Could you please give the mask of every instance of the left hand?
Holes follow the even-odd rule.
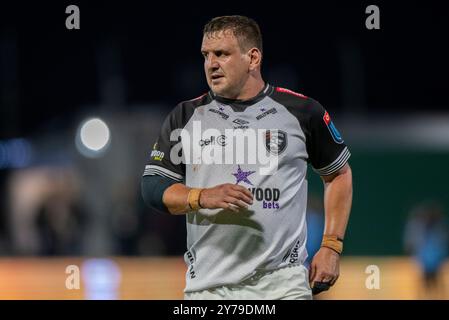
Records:
[[[309,275],[309,279],[312,289],[315,282],[325,282],[332,286],[337,280],[339,276],[339,254],[331,249],[326,247],[321,247],[315,255],[313,259],[310,268]]]

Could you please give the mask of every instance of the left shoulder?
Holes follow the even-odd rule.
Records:
[[[324,108],[322,106],[319,102],[312,98],[301,93],[299,93],[289,89],[280,87],[273,87],[271,98],[277,102],[281,104],[291,111],[295,113],[299,112],[314,113],[321,113]]]
[[[301,93],[296,92],[286,88],[278,87],[274,87],[274,94],[276,94],[280,96],[294,96],[299,98],[303,100],[306,99],[308,99],[308,97]]]

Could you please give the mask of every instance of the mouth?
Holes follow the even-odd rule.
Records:
[[[213,74],[212,73],[211,78],[212,81],[217,80],[223,78],[223,75],[217,74]]]

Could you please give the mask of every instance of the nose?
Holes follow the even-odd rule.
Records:
[[[210,69],[214,70],[219,68],[219,66],[216,56],[212,54],[208,55],[206,62],[207,67]]]

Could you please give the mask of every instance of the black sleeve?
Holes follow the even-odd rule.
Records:
[[[141,188],[142,196],[146,205],[159,211],[168,212],[168,211],[162,200],[163,194],[168,187],[175,183],[183,182],[185,173],[185,167],[182,162],[177,162],[175,158],[170,156],[172,149],[179,148],[179,155],[182,155],[182,151],[180,141],[176,139],[171,139],[172,132],[178,129],[182,129],[184,123],[182,105],[178,105],[166,118],[162,125],[159,136],[154,144],[149,157],[149,161],[147,162],[141,182]]]
[[[144,176],[149,175],[156,175],[168,178],[178,182],[183,182],[185,174],[185,164],[178,160],[182,158],[182,151],[180,139],[171,142],[171,134],[176,130],[181,130],[186,122],[185,115],[182,104],[179,104],[166,118],[162,125],[159,137],[154,144],[149,156],[149,160],[145,167]],[[171,152],[173,152],[174,157],[171,157]]]
[[[167,188],[176,183],[174,180],[156,175],[148,175],[142,177],[141,184],[141,191],[143,199],[146,205],[150,207],[158,210],[164,212],[168,212],[168,210],[163,202],[162,198],[164,193]]]
[[[329,114],[320,103],[308,97],[309,101],[308,112],[309,114],[307,126],[307,130],[305,130],[307,151],[309,155],[309,161],[317,173],[321,175],[329,175],[334,173],[343,167],[350,157],[350,153],[343,139],[332,120]]]

